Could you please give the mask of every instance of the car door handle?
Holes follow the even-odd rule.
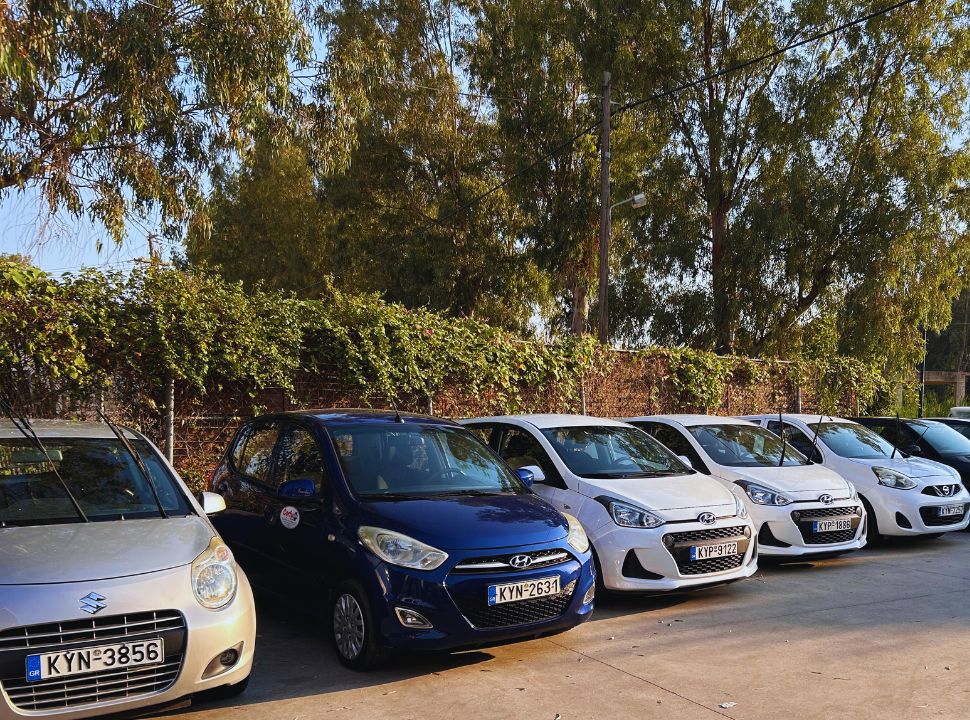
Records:
[[[572,507],[568,504],[565,504],[564,502],[563,508],[566,510],[572,509],[570,508]]]

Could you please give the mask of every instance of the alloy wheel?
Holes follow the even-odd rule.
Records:
[[[348,660],[355,660],[362,651],[364,644],[364,634],[365,630],[363,612],[356,598],[348,592],[340,596],[334,606],[333,628],[336,645],[341,654]]]

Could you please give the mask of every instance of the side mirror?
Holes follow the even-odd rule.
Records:
[[[688,457],[684,455],[677,455],[678,459],[682,461],[684,464],[693,469],[693,465],[689,457]]]
[[[316,487],[313,479],[309,478],[298,478],[285,482],[279,487],[278,493],[279,497],[291,499],[308,498],[312,497],[316,495]]]
[[[520,468],[515,471],[517,475],[527,487],[531,487],[536,482],[545,482],[545,477],[544,473],[540,467],[536,465],[528,465]]]
[[[226,503],[223,496],[219,494],[211,492],[203,492],[199,494],[198,499],[204,513],[208,516],[215,515],[226,510]]]
[[[907,455],[922,456],[924,455],[922,448],[918,445],[914,443],[902,449]]]

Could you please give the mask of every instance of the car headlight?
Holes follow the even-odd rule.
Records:
[[[585,553],[589,548],[589,542],[587,534],[578,519],[567,513],[562,514],[567,519],[568,526],[567,542],[580,553]]]
[[[659,516],[652,512],[630,504],[611,500],[608,507],[610,513],[617,526],[635,528],[657,528],[666,522]]]
[[[363,526],[358,529],[358,535],[363,544],[382,560],[391,564],[412,569],[423,570],[433,570],[439,567],[448,557],[447,553],[400,533],[375,527]]]
[[[191,566],[191,580],[193,592],[198,602],[203,606],[210,609],[218,609],[227,605],[234,597],[238,583],[235,563],[231,552],[219,537],[213,537],[206,550],[195,559]]]
[[[914,480],[900,472],[888,468],[878,467],[872,467],[872,470],[876,476],[880,485],[897,489],[908,490],[915,488],[917,484]]]
[[[736,495],[732,494],[734,498],[736,506],[736,516],[742,519],[747,518],[748,514],[745,503],[741,498]]]
[[[761,505],[778,506],[783,506],[793,503],[792,499],[779,492],[764,486],[755,483],[739,480],[737,484],[741,486],[754,503]]]

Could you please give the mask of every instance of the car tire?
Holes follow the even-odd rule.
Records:
[[[871,505],[866,498],[860,495],[860,499],[867,513],[866,526],[866,536],[867,544],[874,545],[879,545],[885,541],[886,537],[879,532],[878,521]]]
[[[377,624],[365,591],[358,582],[348,581],[339,586],[333,595],[330,617],[331,635],[335,652],[339,661],[347,668],[358,671],[366,671],[376,669],[385,663],[389,656],[389,650],[380,644],[377,629]]]
[[[591,542],[590,544],[591,558],[595,575],[595,592],[597,597],[604,597],[610,594],[610,590],[606,586],[603,578],[602,567],[596,551]]]
[[[251,675],[234,684],[217,687],[197,694],[197,699],[202,702],[213,702],[233,699],[243,694],[248,687]]]

